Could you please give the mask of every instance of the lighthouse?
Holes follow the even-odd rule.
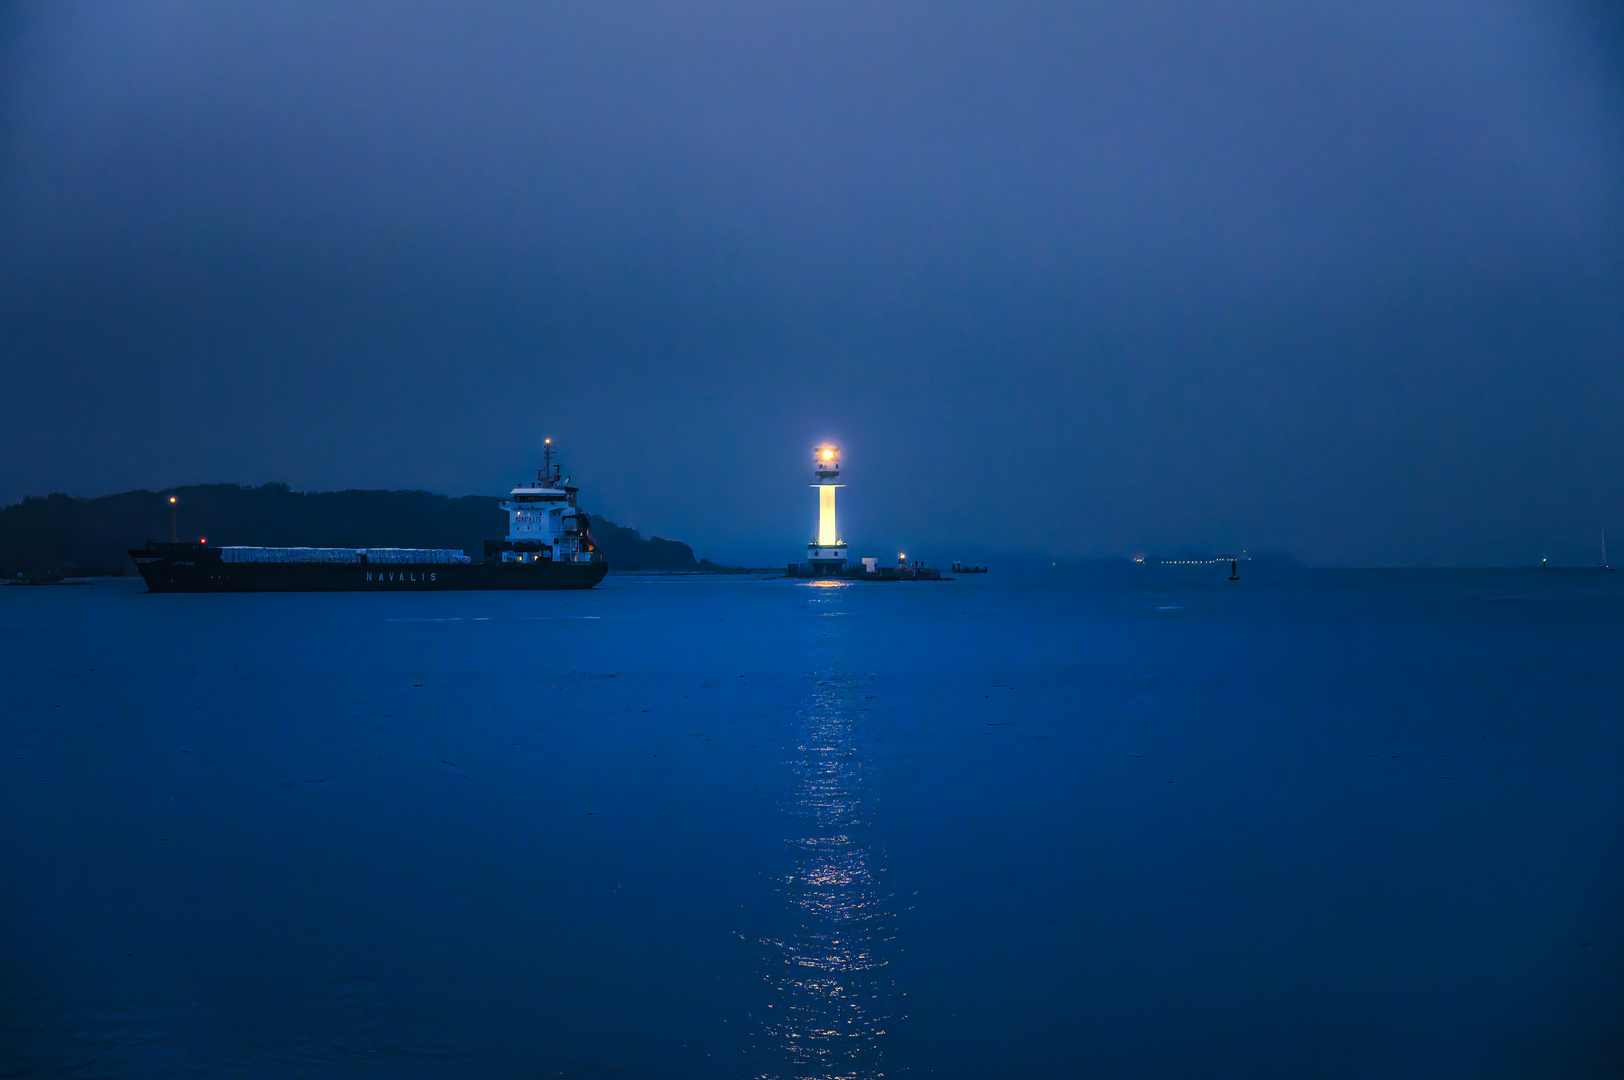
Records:
[[[840,450],[830,443],[814,448],[814,474],[818,482],[811,485],[818,493],[818,526],[816,539],[808,545],[808,563],[813,573],[819,575],[835,575],[842,571],[848,559],[847,547],[841,539],[837,525],[835,501],[840,474]]]

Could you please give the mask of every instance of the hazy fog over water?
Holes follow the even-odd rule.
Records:
[[[558,439],[592,509],[726,560],[785,561],[808,537],[807,448],[826,437],[848,447],[845,537],[870,555],[911,546],[953,557],[975,548],[1079,556],[1205,545],[1279,549],[1321,562],[1595,562],[1602,526],[1624,538],[1624,287],[1621,20],[1603,4],[1522,0],[1090,4],[316,4],[18,3],[0,13],[0,496],[216,481],[497,492],[532,468],[541,435]]]

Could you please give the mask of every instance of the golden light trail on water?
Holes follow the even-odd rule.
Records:
[[[773,1061],[754,1073],[763,1080],[784,1080],[789,1077],[855,1080],[884,1076],[883,1046],[895,989],[886,973],[888,944],[893,936],[892,917],[867,835],[872,811],[864,796],[863,758],[855,731],[862,714],[866,679],[832,670],[820,674],[796,718],[794,756],[789,762],[795,777],[790,819],[798,825],[786,839],[793,852],[793,869],[780,886],[787,922],[796,928],[782,939],[763,939],[766,1006],[754,1015]]]

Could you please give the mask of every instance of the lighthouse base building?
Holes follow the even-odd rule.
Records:
[[[807,565],[815,576],[839,576],[845,568],[848,561],[848,550],[844,545],[826,546],[813,543],[808,545]]]

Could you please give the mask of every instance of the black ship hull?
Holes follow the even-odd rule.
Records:
[[[471,590],[575,590],[592,588],[600,583],[608,571],[608,562],[446,563],[403,563],[383,564],[270,562],[230,563],[204,558],[155,558],[152,551],[130,551],[150,592],[466,591]]]

